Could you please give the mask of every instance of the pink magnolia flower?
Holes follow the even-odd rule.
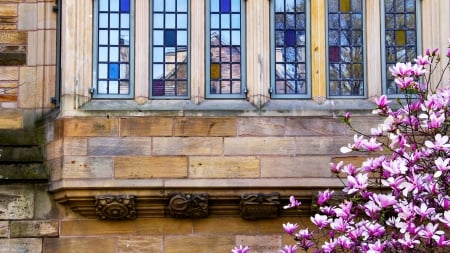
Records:
[[[327,227],[331,222],[331,220],[325,215],[315,214],[315,216],[313,217],[311,217],[311,221],[320,229]]]
[[[389,69],[391,73],[394,77],[400,77],[407,76],[411,74],[411,63],[402,63],[398,62],[395,66],[389,68]]]
[[[433,235],[433,238],[436,242],[438,247],[446,247],[450,246],[450,240],[447,240],[445,236],[443,235],[437,236],[439,235],[435,235],[434,237]]]
[[[398,242],[402,245],[404,249],[413,249],[416,244],[420,244],[420,241],[416,239],[416,237],[415,236],[411,237],[412,236],[408,233],[404,233],[402,237],[398,239]]]
[[[330,223],[330,227],[334,230],[343,233],[349,228],[351,228],[348,222],[341,217],[335,219]]]
[[[449,139],[449,136],[445,135],[443,137],[440,133],[435,136],[435,141],[434,143],[428,140],[424,143],[425,146],[430,149],[441,150],[450,150],[450,144],[448,143]]]
[[[241,244],[238,248],[237,246],[230,252],[235,253],[246,253],[250,251],[250,248],[247,246],[243,247]]]
[[[431,60],[430,62],[429,57],[428,55],[423,56],[419,55],[415,60],[416,63],[420,65],[427,65],[431,64]]]
[[[419,236],[426,239],[431,239],[436,236],[439,236],[444,234],[444,231],[440,230],[438,230],[438,224],[434,224],[430,222],[421,230],[418,233]]]
[[[288,205],[284,206],[284,209],[288,209],[293,207],[297,207],[301,205],[301,202],[296,200],[294,196],[290,196],[290,203]]]
[[[443,157],[439,157],[435,160],[435,164],[437,169],[435,173],[434,172],[434,177],[436,178],[441,176],[442,174],[443,173],[449,170],[450,170],[450,165],[449,167],[450,159],[450,158],[446,158],[444,161],[442,158]]]
[[[284,230],[287,234],[291,235],[298,229],[299,225],[297,223],[293,224],[292,224],[288,222],[288,223],[282,225]]]
[[[285,245],[285,246],[281,251],[280,249],[279,253],[295,253],[297,248],[297,245]]]
[[[330,163],[331,169],[331,170],[333,173],[337,173],[337,174],[341,172],[341,169],[343,165],[343,161],[340,161],[340,162],[336,164],[334,163]]]
[[[381,242],[382,241],[378,240],[374,243],[373,243],[368,244],[368,249],[367,253],[380,253],[384,252],[386,245],[385,243],[381,243]]]
[[[350,195],[351,194],[364,190],[368,187],[368,175],[364,173],[360,173],[355,176],[356,177],[349,175],[347,178],[347,185],[344,190],[345,191]]]
[[[330,241],[324,243],[324,245],[322,245],[322,249],[324,253],[329,253],[334,252],[337,244],[335,240],[334,239],[330,239]]]
[[[368,140],[363,140],[361,145],[363,149],[370,152],[381,151],[383,150],[382,145],[382,143],[377,142],[376,138],[371,138]]]
[[[330,199],[334,193],[334,191],[330,191],[329,189],[325,190],[324,192],[320,191],[319,190],[319,194],[318,198],[317,203],[319,206],[322,205]]]
[[[374,194],[369,198],[371,199],[381,208],[387,208],[397,203],[397,201],[396,197],[391,194]]]
[[[308,229],[307,227],[306,229],[302,229],[298,231],[295,235],[296,238],[303,239],[310,239],[312,238],[312,234]]]
[[[415,82],[413,78],[408,76],[401,78],[396,78],[394,81],[398,86],[400,89],[404,89],[413,88],[415,84]]]
[[[446,228],[450,228],[450,210],[448,210],[444,212],[443,217],[444,218],[439,218],[439,220],[443,223]]]

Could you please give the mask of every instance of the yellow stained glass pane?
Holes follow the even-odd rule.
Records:
[[[219,79],[221,78],[220,65],[221,64],[216,63],[212,63],[210,66],[210,73],[211,79]]]
[[[350,12],[351,10],[351,0],[340,0],[340,12]]]
[[[395,37],[396,45],[398,46],[402,46],[406,44],[406,31],[404,30],[396,30],[395,33]]]

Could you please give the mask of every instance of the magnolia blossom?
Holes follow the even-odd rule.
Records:
[[[241,244],[238,248],[237,245],[235,248],[230,251],[233,253],[246,253],[250,251],[250,248],[247,246],[243,247]]]
[[[295,223],[296,224],[292,224],[288,222],[289,223],[283,224],[283,228],[286,233],[290,235],[291,235],[298,229],[299,225]]]
[[[301,202],[296,200],[294,196],[290,196],[290,203],[288,205],[284,206],[284,209],[287,209],[300,206],[301,204]]]
[[[316,214],[315,216],[311,217],[311,220],[315,225],[319,227],[319,229],[325,228],[327,226],[331,223],[331,220],[325,215]]]
[[[319,191],[319,194],[317,202],[318,205],[321,205],[328,201],[332,196],[334,192],[335,191],[331,191],[328,189],[323,192]]]
[[[295,253],[297,249],[297,245],[285,245],[285,246],[281,251],[280,249],[279,253]]]

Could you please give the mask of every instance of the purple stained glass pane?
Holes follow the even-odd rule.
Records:
[[[122,12],[129,13],[130,11],[130,0],[120,0],[120,11]]]
[[[340,47],[336,46],[330,46],[329,49],[329,61],[332,62],[339,62],[340,60]]]
[[[108,76],[110,80],[118,80],[119,78],[119,64],[109,64],[109,72]]]
[[[165,94],[165,88],[164,81],[162,80],[153,80],[152,87],[152,96],[164,96]]]
[[[223,13],[229,13],[231,10],[231,5],[230,0],[220,0],[220,12]]]
[[[168,29],[164,31],[164,45],[168,47],[175,47],[177,45],[176,38],[176,34],[177,34],[176,30],[172,29]]]
[[[295,46],[296,42],[296,34],[295,30],[286,30],[285,33],[285,45],[289,47],[291,46]]]

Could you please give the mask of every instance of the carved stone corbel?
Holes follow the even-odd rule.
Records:
[[[260,219],[273,218],[278,217],[279,213],[280,205],[280,194],[275,192],[267,194],[259,193],[246,193],[241,196],[240,209],[240,214],[243,219],[251,219],[249,220]]]
[[[98,219],[103,220],[122,220],[135,219],[136,217],[135,196],[131,195],[99,195],[95,197],[95,204],[96,212]]]
[[[169,213],[172,217],[177,218],[204,218],[209,215],[208,208],[208,200],[209,196],[205,193],[199,194],[177,193],[173,193],[169,195],[170,199],[168,207]]]

